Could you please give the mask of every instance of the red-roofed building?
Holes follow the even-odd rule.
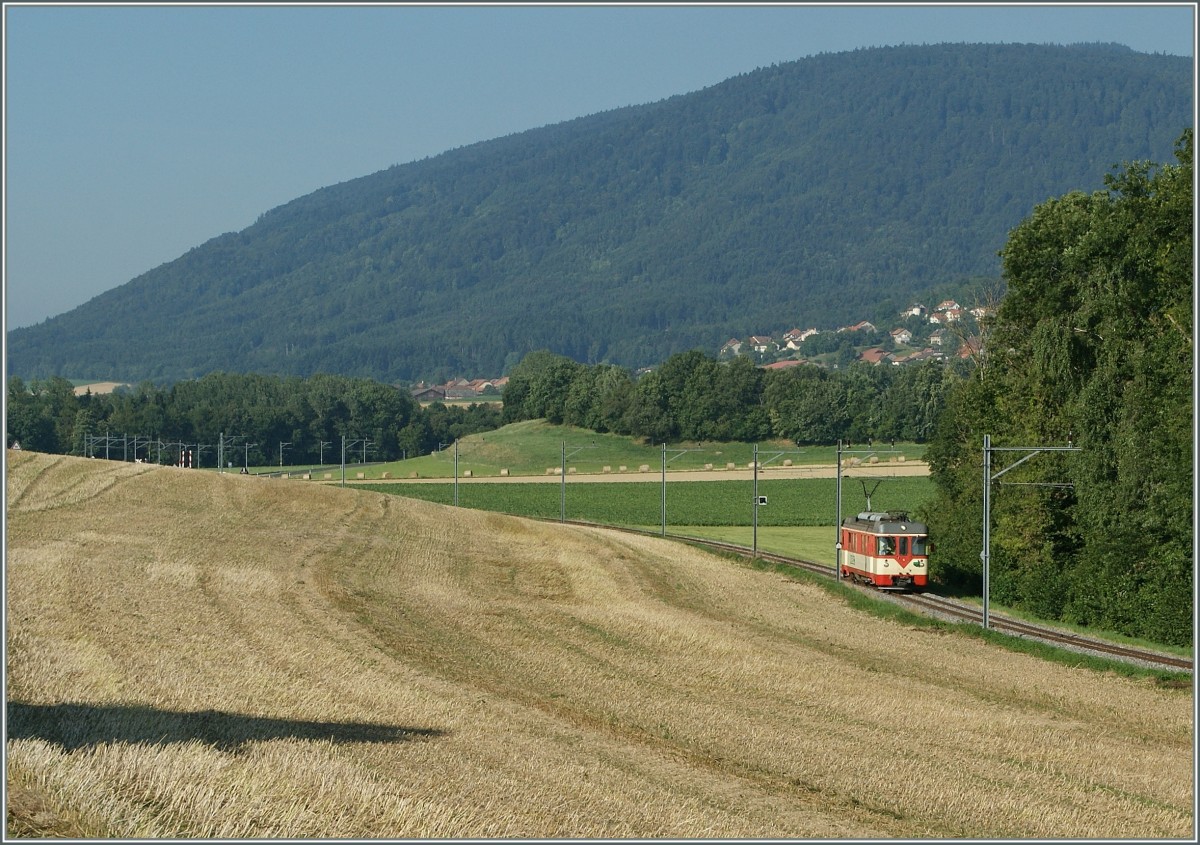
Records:
[[[892,358],[891,353],[887,352],[881,348],[877,347],[873,347],[862,352],[859,356],[859,360],[875,365],[877,365]]]

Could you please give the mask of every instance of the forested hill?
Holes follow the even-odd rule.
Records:
[[[913,301],[975,277],[996,277],[1006,235],[1040,202],[1074,189],[1099,190],[1097,176],[1128,160],[1169,161],[1176,141],[1192,121],[1192,65],[1186,58],[1142,54],[1114,45],[937,45],[870,49],[823,55],[749,72],[707,89],[651,104],[620,109],[465,147],[314,192],[268,212],[244,231],[222,235],[66,314],[8,334],[8,371],[19,376],[175,380],[216,370],[305,375],[320,371],[388,380],[499,373],[530,350],[545,348],[586,363],[652,364],[686,348],[717,349],[725,339],[813,326],[825,328],[890,316]]]

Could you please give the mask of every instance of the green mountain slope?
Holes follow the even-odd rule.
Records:
[[[999,276],[998,257],[1008,232],[1039,202],[1072,189],[1099,189],[1095,175],[1130,160],[1168,161],[1176,139],[1192,121],[1192,67],[1185,58],[1139,54],[1116,46],[940,45],[873,49],[823,55],[747,73],[705,90],[487,141],[326,188],[270,211],[245,230],[220,236],[62,316],[8,333],[9,372],[23,375],[178,379],[218,369],[304,375],[319,371],[392,379],[499,372],[530,350],[544,348],[584,361],[640,366],[698,346],[715,351],[727,337],[780,332],[796,326],[831,327],[892,314],[918,297],[976,276]]]

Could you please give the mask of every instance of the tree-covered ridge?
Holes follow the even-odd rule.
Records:
[[[1178,143],[1175,165],[1136,164],[1106,178],[1106,191],[1072,192],[1043,203],[1013,232],[1002,253],[1008,292],[996,316],[983,364],[949,398],[929,454],[940,496],[927,519],[938,538],[945,575],[966,584],[978,583],[981,563],[982,436],[989,433],[995,446],[1079,445],[1081,452],[1056,457],[1045,453],[1007,477],[993,497],[992,587],[997,599],[1041,615],[1121,630],[1163,642],[1187,643],[1192,637],[1193,553],[1193,136],[1189,130]],[[1017,485],[1067,483],[1070,488]]]
[[[649,365],[692,348],[717,349],[730,335],[776,334],[802,323],[826,328],[897,313],[916,299],[968,278],[998,276],[997,251],[1028,209],[1125,161],[1164,160],[1192,114],[1192,73],[1188,60],[1099,46],[939,45],[874,49],[823,55],[747,73],[701,91],[483,142],[323,189],[268,212],[242,232],[225,234],[67,314],[9,334],[9,371],[21,375],[170,380],[221,370],[306,375],[321,371],[392,380],[503,372],[530,351],[544,348],[588,364]]]

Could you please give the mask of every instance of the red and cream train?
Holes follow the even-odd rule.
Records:
[[[928,582],[928,535],[926,525],[909,520],[906,512],[865,512],[844,520],[840,528],[840,538],[837,554],[841,577],[882,589],[897,590],[925,590]]]

